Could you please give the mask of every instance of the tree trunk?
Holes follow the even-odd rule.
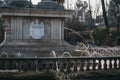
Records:
[[[102,6],[103,15],[105,26],[107,30],[107,34],[104,44],[106,45],[110,45],[111,44],[110,33],[108,22],[106,12],[105,4],[104,0],[101,0]]]
[[[117,31],[119,31],[120,29],[120,21],[118,19],[117,26]]]
[[[107,30],[107,36],[109,37],[110,32],[108,22],[106,13],[105,4],[104,0],[101,0],[102,5],[103,15],[105,26]]]

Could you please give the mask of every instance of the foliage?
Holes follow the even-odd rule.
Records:
[[[118,70],[113,70],[115,69],[111,70],[98,70],[92,71],[94,70],[89,71],[85,71],[75,72],[70,73],[70,72],[63,73],[61,72],[57,73],[57,77],[59,77],[59,80],[97,80],[95,79],[100,80],[119,80],[120,78],[119,73],[120,75],[120,71]]]
[[[51,72],[36,72],[38,73],[32,72],[27,73],[29,72],[25,73],[1,73],[0,76],[0,80],[57,80],[55,78],[55,74]]]
[[[110,43],[106,44],[106,39],[107,35],[106,28],[104,27],[99,27],[101,28],[97,28],[93,30],[90,34],[90,37],[93,41],[94,39],[95,44],[100,45],[106,45],[111,46],[120,45],[120,32],[115,31],[111,31],[110,33],[110,37],[108,41]]]
[[[65,34],[65,40],[71,44],[73,45],[77,45],[78,42],[85,42],[84,39],[86,40],[89,40],[91,38],[89,37],[89,32],[77,32],[78,34],[76,34],[74,32],[70,32],[66,30],[65,32],[67,32],[68,33],[68,35]],[[81,35],[80,37],[79,35]],[[80,34],[78,35],[78,34]],[[83,36],[81,37],[81,36]],[[82,37],[84,37],[82,38]],[[83,39],[83,38],[85,38]]]
[[[119,80],[120,78],[119,73],[120,75],[120,71],[118,70],[105,70],[107,71],[101,70],[98,70],[94,71],[87,71],[84,73],[85,72],[81,73],[73,74],[77,76],[73,77],[75,76],[70,76],[71,78],[71,80],[80,80],[78,79],[87,80],[97,80],[95,79],[100,80]]]
[[[105,27],[100,28],[102,27],[98,28],[97,28],[93,30],[90,34],[91,39],[95,41],[94,42],[98,45],[100,45],[104,44],[105,40],[107,36],[107,32]]]
[[[91,10],[88,10],[88,3],[86,1],[78,0],[76,2],[76,6],[75,4],[76,7],[74,12],[72,18],[70,18],[66,19],[65,23],[65,27],[66,27],[75,31],[80,35],[84,37],[86,39],[91,39],[89,37],[89,33],[91,29],[92,28],[93,28],[94,23],[91,15],[89,14],[91,14]],[[84,41],[81,37],[77,35],[73,32],[65,30],[65,40],[72,44],[76,44],[76,42],[84,42]]]
[[[111,21],[112,20],[111,24],[115,24],[114,25],[115,28],[116,26],[118,31],[120,27],[120,0],[111,0],[110,3],[108,15],[109,15],[109,20]]]
[[[89,29],[89,25],[87,25],[82,22],[80,22],[78,18],[74,16],[73,16],[72,20],[71,18],[66,19],[65,24],[66,27],[74,30],[75,31],[84,31],[88,29]]]
[[[112,31],[111,34],[111,36],[110,36],[113,43],[113,45],[119,45],[120,47],[120,32],[114,31]]]

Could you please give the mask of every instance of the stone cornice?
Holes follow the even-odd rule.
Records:
[[[0,8],[0,14],[3,16],[16,16],[20,17],[21,16],[28,17],[32,16],[30,17],[53,17],[58,18],[56,17],[61,18],[59,17],[63,18],[70,17],[72,16],[72,11],[70,10],[49,10],[45,9],[47,10],[44,10],[40,9],[42,10],[38,9],[10,9]]]

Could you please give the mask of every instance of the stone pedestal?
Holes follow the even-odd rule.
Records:
[[[54,10],[36,9],[5,9],[1,8],[0,11],[1,15],[2,13],[2,17],[6,22],[7,26],[5,28],[6,32],[7,30],[6,43],[5,42],[4,46],[2,46],[0,51],[3,52],[3,51],[7,53],[13,53],[13,54],[21,52],[22,54],[23,55],[27,57],[28,56],[48,56],[52,49],[53,50],[59,52],[63,52],[67,50],[72,51],[71,46],[64,41],[64,20],[66,17],[70,17],[72,12],[68,10]],[[33,28],[31,31],[31,25],[33,25],[32,28]],[[31,32],[34,35],[32,36],[31,37]],[[41,29],[41,22],[43,26],[42,27]],[[47,53],[49,53],[48,54],[44,54]]]

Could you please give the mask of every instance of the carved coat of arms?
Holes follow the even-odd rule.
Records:
[[[39,23],[37,19],[35,22],[31,22],[30,27],[30,36],[34,39],[41,39],[44,35],[44,26],[43,22],[41,22]]]

